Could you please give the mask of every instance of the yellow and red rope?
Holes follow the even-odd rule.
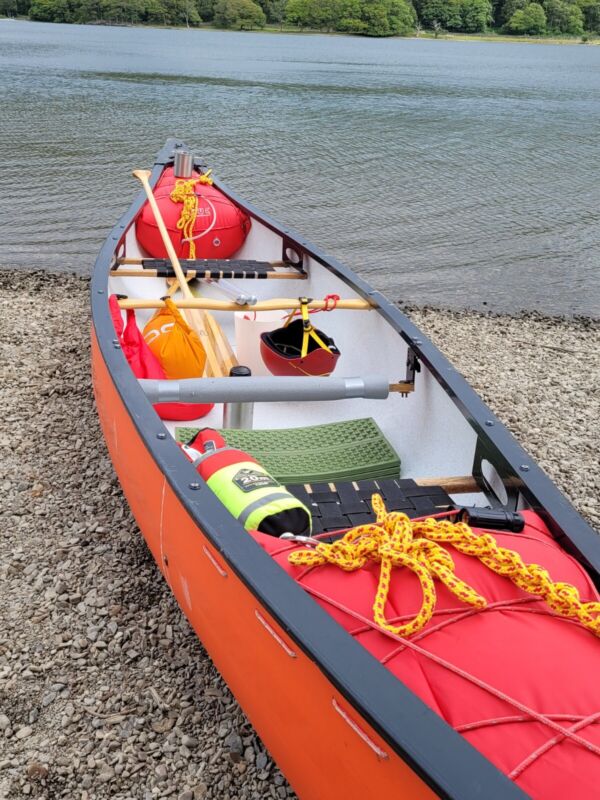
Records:
[[[582,602],[576,587],[564,582],[553,582],[547,570],[537,564],[526,564],[518,553],[498,545],[496,539],[488,533],[475,532],[465,523],[430,518],[412,521],[402,512],[388,512],[381,497],[375,494],[371,500],[377,521],[351,529],[339,540],[332,544],[320,543],[312,548],[293,551],[288,558],[293,565],[312,567],[330,563],[348,572],[360,569],[370,561],[380,563],[380,574],[373,607],[374,620],[380,628],[405,638],[423,629],[433,616],[437,599],[434,579],[439,580],[460,600],[476,608],[486,608],[487,600],[456,575],[453,558],[442,545],[451,545],[463,554],[475,557],[496,574],[509,578],[519,588],[544,600],[555,614],[576,620],[596,635],[600,636],[600,602]],[[422,605],[415,617],[402,625],[392,625],[387,620],[385,612],[394,567],[407,567],[418,577],[422,591]]]

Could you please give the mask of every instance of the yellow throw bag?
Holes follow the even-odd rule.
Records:
[[[143,332],[144,338],[149,347],[159,361],[169,379],[174,379],[199,377],[203,375],[206,359],[206,354],[198,336],[188,325],[171,299],[165,298],[165,307],[159,309],[146,325]]]

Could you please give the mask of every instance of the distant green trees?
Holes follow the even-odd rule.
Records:
[[[0,16],[14,17],[19,16],[24,16],[28,14],[29,8],[30,0],[0,0]]]
[[[578,7],[581,9],[583,18],[584,30],[594,32],[600,33],[600,0],[578,0]]]
[[[261,28],[265,26],[266,22],[266,16],[260,5],[250,0],[217,0],[214,6],[213,19],[216,26],[224,28],[236,28],[242,30],[251,30],[256,27]]]
[[[421,24],[426,28],[435,29],[436,24],[449,31],[462,31],[470,33],[484,32],[492,22],[492,6],[489,0],[421,0],[417,0],[417,10]]]
[[[101,22],[119,24],[146,24],[195,26],[201,23],[202,19],[199,7],[193,0],[123,0],[32,0],[29,9],[30,19],[47,22],[86,23]]]
[[[584,33],[583,14],[581,9],[576,3],[568,2],[564,0],[545,0],[544,6],[547,22],[547,28],[551,31],[558,33],[564,33],[580,35]]]
[[[502,21],[507,32],[523,35],[566,34],[581,36],[585,31],[600,32],[600,2],[593,0],[579,4],[573,0],[542,0],[541,3],[524,0],[507,0],[504,7]]]
[[[507,30],[512,33],[524,35],[540,35],[546,33],[547,22],[547,18],[543,7],[537,3],[530,3],[523,8],[516,10],[509,20],[507,26]]]
[[[536,36],[563,34],[578,36],[589,33],[600,34],[600,0],[23,0],[0,0],[0,13],[8,16],[29,15],[31,19],[50,22],[179,25],[195,26],[210,23],[217,27],[244,30],[261,28],[268,24],[331,32],[337,31],[373,37],[404,36],[426,29],[435,31],[436,37],[444,31],[472,33],[483,32],[490,28],[517,35]]]
[[[286,21],[301,28],[321,29],[327,31],[341,31],[371,36],[407,35],[414,31],[416,20],[415,10],[410,0],[288,0],[285,12]]]

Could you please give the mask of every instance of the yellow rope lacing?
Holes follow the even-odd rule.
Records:
[[[436,603],[435,577],[442,582],[458,599],[476,608],[485,608],[488,602],[474,589],[456,576],[453,558],[439,543],[450,544],[462,553],[477,558],[492,571],[511,580],[519,588],[531,594],[540,596],[556,614],[577,620],[596,635],[600,635],[600,602],[581,602],[577,588],[568,583],[552,581],[548,572],[538,564],[525,564],[518,553],[499,546],[492,535],[485,533],[476,534],[466,523],[429,519],[414,522],[401,512],[388,512],[380,495],[374,494],[371,502],[377,515],[376,522],[353,528],[333,544],[319,543],[314,548],[294,551],[288,558],[293,565],[310,567],[331,563],[348,572],[363,568],[369,560],[382,564],[373,609],[375,622],[384,630],[405,637],[422,630],[432,617]],[[385,610],[393,567],[406,567],[415,573],[420,582],[423,596],[421,609],[413,619],[403,625],[392,625],[386,619]]]
[[[188,180],[180,179],[176,181],[175,186],[170,195],[170,199],[174,202],[181,202],[183,205],[180,217],[177,223],[177,228],[183,232],[183,238],[189,241],[189,259],[196,259],[196,248],[193,239],[194,227],[198,213],[198,197],[194,191],[196,184],[212,185],[213,181],[209,174],[213,171],[209,170],[196,178]]]

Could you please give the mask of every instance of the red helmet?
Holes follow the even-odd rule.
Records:
[[[333,340],[321,331],[314,328],[308,314],[308,298],[301,298],[301,306],[302,318],[290,323],[291,315],[283,327],[270,332],[261,334],[261,355],[266,366],[273,375],[283,376],[307,375],[312,376],[326,376],[333,372],[340,353]]]

